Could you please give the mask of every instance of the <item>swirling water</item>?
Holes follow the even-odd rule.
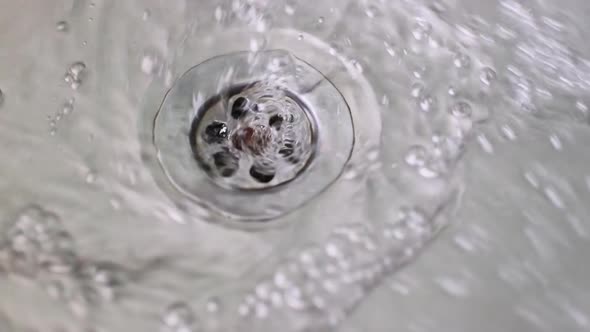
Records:
[[[590,328],[588,278],[583,255],[588,249],[590,180],[585,142],[590,142],[588,97],[590,51],[584,43],[588,29],[584,19],[590,8],[584,1],[370,1],[180,1],[3,1],[0,16],[0,192],[0,331],[315,331],[454,330],[585,331]],[[210,58],[239,51],[286,50],[324,74],[347,101],[355,127],[355,146],[339,179],[298,209],[265,222],[246,223],[225,218],[205,204],[188,199],[173,188],[161,171],[153,141],[153,120],[168,90],[190,68]],[[243,197],[237,202],[249,206],[269,197]],[[332,131],[330,122],[319,122],[319,131]]]

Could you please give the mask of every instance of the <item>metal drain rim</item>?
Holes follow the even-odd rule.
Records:
[[[226,218],[230,219],[248,221],[266,221],[277,218],[285,214],[292,212],[324,192],[341,177],[354,150],[355,138],[355,131],[351,109],[340,90],[321,72],[307,62],[294,56],[297,62],[303,64],[319,77],[318,84],[323,89],[327,89],[331,94],[336,96],[340,111],[336,113],[339,117],[338,121],[345,121],[348,134],[346,149],[344,155],[340,155],[341,162],[334,173],[327,179],[323,177],[319,179],[307,176],[309,172],[304,172],[287,183],[262,190],[257,190],[254,195],[251,191],[243,191],[234,190],[230,193],[226,190],[219,190],[219,186],[215,185],[216,190],[212,188],[209,176],[204,177],[208,180],[200,182],[212,191],[200,195],[184,187],[166,167],[166,161],[158,142],[158,120],[165,112],[164,107],[168,99],[176,92],[175,87],[192,75],[206,64],[217,61],[226,61],[222,58],[230,56],[238,56],[247,57],[251,52],[235,52],[213,57],[202,62],[183,73],[166,93],[152,121],[152,134],[151,141],[156,150],[157,170],[164,175],[164,179],[159,179],[160,186],[165,182],[164,187],[169,187],[178,194],[176,202],[187,200],[215,211]],[[317,119],[315,112],[310,112],[310,123],[322,125],[321,119]],[[299,97],[306,105],[310,104],[307,94]],[[322,143],[322,133],[318,125],[316,132],[321,132],[318,136],[320,150]],[[250,202],[254,202],[261,206],[255,209],[246,206]],[[315,158],[308,167],[317,166],[319,158]],[[242,211],[231,211],[237,205],[242,205]],[[286,52],[281,50],[270,50],[262,52]],[[333,158],[325,154],[324,159]],[[272,201],[282,201],[277,204]],[[311,188],[304,188],[308,184]],[[252,194],[246,198],[245,194]],[[326,117],[326,112],[321,114]],[[185,132],[189,133],[190,128]]]

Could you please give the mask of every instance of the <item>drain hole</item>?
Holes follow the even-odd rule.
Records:
[[[231,117],[235,119],[238,119],[244,115],[248,110],[248,108],[249,100],[243,97],[238,97],[234,102],[231,111]]]
[[[227,139],[228,135],[228,129],[226,124],[218,121],[214,121],[206,127],[203,137],[205,142],[209,144],[218,143],[223,143]]]
[[[261,183],[268,183],[270,182],[274,179],[275,175],[275,170],[269,167],[265,167],[258,165],[254,165],[250,168],[249,172],[250,176],[257,181]]]
[[[196,160],[212,179],[222,185],[242,189],[262,189],[276,186],[295,179],[311,160],[315,149],[314,126],[307,114],[306,105],[292,92],[279,86],[273,86],[268,82],[255,82],[251,84],[239,85],[230,87],[227,92],[213,96],[197,113],[192,126],[196,130],[189,138]]]
[[[339,177],[351,153],[354,141],[354,131],[348,105],[334,85],[311,65],[282,50],[275,50],[254,53],[242,52],[218,56],[193,67],[176,82],[167,94],[153,122],[154,142],[160,166],[159,171],[176,190],[183,196],[219,209],[229,215],[249,219],[268,219],[293,210],[318,194]]]

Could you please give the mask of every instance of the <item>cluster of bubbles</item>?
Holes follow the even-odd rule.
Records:
[[[112,301],[117,294],[117,290],[123,281],[123,270],[109,263],[88,262],[77,254],[73,237],[64,227],[58,216],[40,206],[34,205],[25,208],[18,214],[10,226],[5,230],[0,238],[0,273],[39,281],[49,296],[65,302],[75,315],[86,316],[89,306],[105,301]]]
[[[74,105],[75,101],[73,98],[69,98],[56,113],[54,116],[49,116],[48,121],[49,119],[50,133],[52,136],[56,134],[57,130],[58,124],[62,119],[70,114],[74,111]]]
[[[69,66],[64,77],[64,81],[70,86],[72,90],[77,90],[83,82],[86,72],[86,65],[82,62],[79,61],[74,63]]]
[[[289,331],[321,331],[337,326],[371,290],[379,284],[384,277],[412,260],[440,229],[441,225],[419,208],[401,208],[399,215],[385,222],[371,226],[363,223],[343,225],[334,229],[325,242],[299,250],[281,264],[274,272],[258,282],[253,288],[244,292],[235,299],[226,298],[223,307],[228,316],[219,315],[220,299],[207,303],[208,315],[196,317],[195,311],[185,302],[172,303],[165,312],[161,320],[167,332],[226,331],[275,331],[277,322],[289,325]]]

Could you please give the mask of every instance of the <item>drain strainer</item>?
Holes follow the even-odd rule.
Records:
[[[284,90],[280,87],[266,86],[264,82],[258,82],[241,87],[237,86],[208,100],[197,113],[188,138],[196,160],[217,184],[229,189],[244,190],[251,190],[268,188],[283,184],[292,180],[309,164],[314,153],[316,140],[314,122],[308,117],[309,111],[304,103],[288,90]]]
[[[277,217],[300,206],[317,195],[339,177],[350,156],[354,142],[354,132],[349,108],[339,91],[325,76],[305,62],[282,50],[275,50],[255,53],[243,52],[219,56],[208,60],[190,69],[178,80],[167,94],[155,120],[153,134],[159,162],[169,181],[187,198],[204,203],[231,217],[253,220],[265,220]]]

